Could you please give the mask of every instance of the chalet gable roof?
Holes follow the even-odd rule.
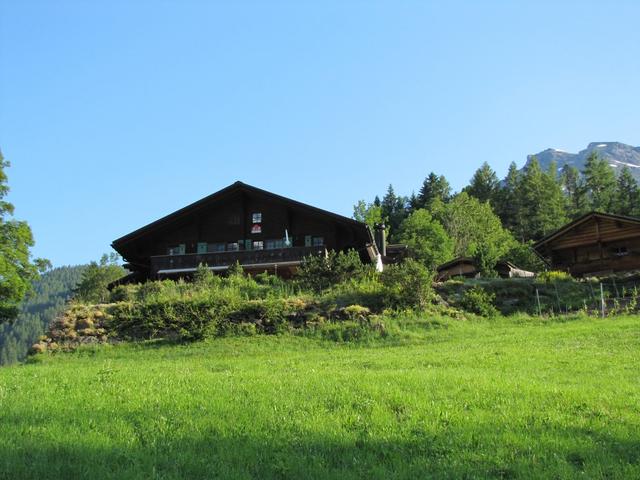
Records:
[[[585,214],[569,223],[552,233],[544,237],[533,245],[533,249],[537,251],[540,248],[554,240],[565,235],[577,227],[595,218],[599,218],[638,225],[640,225],[640,218],[626,216],[593,211]]]
[[[368,231],[368,235],[372,238],[372,234],[369,228],[366,224],[344,216],[325,210],[249,185],[240,181],[236,182],[218,191],[142,227],[113,241],[112,245],[114,248],[130,242],[140,237],[158,230],[168,225],[184,216],[206,208],[238,192],[244,192],[256,194],[279,202],[288,204],[293,207],[307,210],[320,215],[330,217],[338,222],[355,226],[359,228],[363,228]]]

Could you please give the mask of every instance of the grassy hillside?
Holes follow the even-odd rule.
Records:
[[[118,478],[540,478],[640,478],[640,316],[601,319],[581,318],[554,323],[521,318],[495,320],[426,322],[409,319],[398,320],[401,334],[366,344],[343,344],[289,335],[224,338],[186,345],[152,343],[94,347],[71,353],[36,357],[36,363],[0,369],[0,478]]]

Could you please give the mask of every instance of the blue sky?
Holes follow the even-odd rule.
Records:
[[[17,218],[28,220],[36,238],[35,255],[50,258],[55,265],[85,263],[109,251],[111,240],[238,180],[349,216],[356,201],[383,194],[390,182],[399,193],[410,194],[431,170],[445,175],[456,189],[462,188],[482,161],[487,161],[503,176],[511,160],[521,165],[528,154],[550,147],[576,152],[592,141],[619,141],[640,146],[640,27],[640,2],[530,2],[500,1],[472,2],[240,1],[110,2],[0,0],[0,149],[13,166],[7,171]]]

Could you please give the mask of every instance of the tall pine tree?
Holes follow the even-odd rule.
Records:
[[[520,222],[519,216],[520,208],[520,202],[518,196],[518,192],[521,176],[514,161],[509,166],[508,172],[503,185],[499,187],[496,193],[495,209],[502,222],[503,226],[516,234],[516,227]]]
[[[390,237],[393,238],[396,234],[402,221],[407,216],[406,204],[407,202],[405,197],[397,196],[394,191],[393,186],[390,184],[385,195],[382,200],[380,205],[381,209],[382,217],[387,224]]]
[[[617,180],[617,185],[614,206],[614,212],[618,214],[630,216],[636,215],[640,216],[640,189],[637,182],[631,173],[630,169],[626,166],[624,166]]]
[[[451,188],[449,183],[443,175],[438,176],[432,171],[423,182],[417,198],[417,207],[429,209],[434,201],[438,199],[445,203],[448,202],[451,196]]]
[[[489,165],[486,161],[482,165],[474,174],[469,185],[464,190],[470,195],[476,198],[482,202],[486,202],[488,201],[493,203],[499,183],[496,173]]]
[[[574,219],[590,210],[587,203],[586,191],[584,181],[578,169],[572,165],[566,164],[562,167],[561,180],[567,200],[567,213],[570,218]]]
[[[565,211],[565,200],[560,182],[558,180],[556,172],[557,168],[555,163],[552,163],[548,171],[544,172],[534,156],[523,173],[516,192],[517,202],[517,210],[515,230],[518,239],[523,242],[532,239],[538,239],[563,225],[568,220]]]
[[[602,212],[612,212],[614,208],[616,193],[616,182],[615,173],[606,160],[602,159],[597,152],[592,152],[587,159],[583,172],[586,192],[589,209]]]

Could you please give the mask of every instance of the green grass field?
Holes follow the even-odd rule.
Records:
[[[640,316],[603,319],[582,318],[561,322],[511,319],[403,324],[404,333],[394,338],[359,345],[339,344],[296,336],[227,338],[187,345],[146,344],[113,346],[47,357],[31,364],[0,369],[0,479],[138,478],[142,479],[205,478],[458,478],[640,478]]]

